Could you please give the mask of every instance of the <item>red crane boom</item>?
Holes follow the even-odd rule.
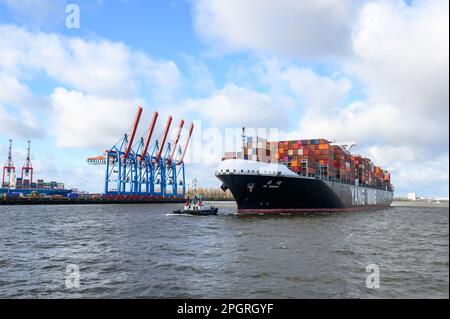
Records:
[[[136,132],[140,119],[142,113],[142,109],[143,110],[141,106],[138,106],[138,108],[134,122],[131,134],[124,156],[124,158],[127,158],[129,154],[132,147],[133,142]]]
[[[170,127],[172,120],[172,116],[169,116],[166,126],[164,134],[163,139],[159,146],[159,150],[156,156],[155,161],[156,162],[158,162],[161,156],[164,146],[166,140]]]
[[[187,138],[183,152],[181,157],[179,161],[178,160],[178,165],[180,165],[183,161],[186,151],[188,147],[189,142],[193,131],[194,125],[195,124],[191,123],[189,130],[188,138]]]
[[[169,165],[175,153],[176,147],[178,143],[180,136],[182,128],[184,124],[184,120],[182,119],[181,118],[177,133],[175,141],[173,145],[172,151],[168,159],[168,161]]]
[[[147,152],[151,139],[156,122],[156,121],[158,117],[158,112],[154,112],[153,116],[149,129],[148,134],[147,134],[144,147],[142,151],[140,160],[146,156]]]

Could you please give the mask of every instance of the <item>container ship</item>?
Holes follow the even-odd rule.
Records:
[[[392,202],[394,190],[390,180],[390,173],[373,164],[370,159],[350,153],[354,143],[333,143],[325,139],[292,140],[271,142],[259,137],[246,137],[243,130],[243,143],[241,152],[226,152],[214,174],[222,183],[221,189],[225,191],[229,189],[236,201],[239,214],[252,213],[288,213],[316,211],[346,211],[388,207]]]

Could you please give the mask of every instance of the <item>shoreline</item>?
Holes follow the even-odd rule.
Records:
[[[390,207],[449,207],[449,201],[421,201],[401,200],[394,200],[391,205]]]
[[[19,205],[29,206],[30,205],[77,205],[126,204],[158,204],[173,203],[175,204],[184,203],[185,199],[181,198],[141,198],[143,199],[131,198],[128,199],[124,198],[119,199],[103,198],[24,198],[0,198],[0,206]],[[449,207],[449,201],[420,201],[398,200],[394,200],[389,207]],[[214,198],[204,198],[204,202],[231,204],[235,205],[234,199]]]
[[[144,198],[140,199],[136,198],[122,198],[118,199],[102,198],[32,198],[11,198],[7,199],[3,198],[0,201],[0,206],[19,205],[27,206],[34,205],[72,205],[115,204],[152,204],[175,203],[184,203],[185,199],[181,198]]]

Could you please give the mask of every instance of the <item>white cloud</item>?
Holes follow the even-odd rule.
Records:
[[[46,107],[47,103],[46,99],[38,96],[34,94],[30,88],[25,84],[21,82],[16,78],[0,71],[0,103],[9,107],[12,108],[21,110],[22,112],[27,111],[31,109],[42,109]]]
[[[396,190],[396,196],[402,196],[409,192],[418,192],[418,196],[423,196],[448,195],[449,189],[449,158],[448,154],[434,155],[425,147],[420,147],[408,145],[394,146],[385,144],[383,145],[375,145],[364,148],[356,147],[355,151],[369,157],[375,163],[384,167],[388,167],[391,173]]]
[[[282,73],[282,79],[288,83],[293,93],[306,98],[305,103],[310,106],[325,111],[338,106],[344,101],[351,88],[351,84],[349,80],[345,78],[332,79],[332,78],[324,76],[319,76],[309,69],[291,68]]]
[[[311,16],[325,8],[332,17],[329,23],[344,16],[348,18],[344,25],[350,28],[335,37],[342,43],[351,35],[349,46],[353,51],[354,59],[345,61],[343,65],[345,71],[352,76],[356,76],[363,84],[367,100],[343,107],[342,103],[350,92],[351,84],[347,77],[319,76],[309,69],[292,66],[281,68],[276,61],[263,61],[258,77],[269,89],[271,98],[293,94],[297,98],[297,103],[307,108],[301,127],[303,133],[310,135],[323,134],[346,138],[356,135],[363,143],[374,142],[386,142],[394,145],[409,144],[427,144],[429,148],[448,144],[448,112],[449,108],[448,89],[448,1],[416,1],[409,5],[402,1],[384,1],[355,4],[347,2],[294,2],[284,1],[274,4],[263,2],[211,2],[197,1],[196,6],[196,25],[200,33],[208,39],[217,40],[230,49],[250,48],[264,52],[285,53],[285,48],[276,41],[287,41],[302,45],[302,36],[292,41],[290,32],[280,32],[276,26],[289,28],[292,16],[296,21],[301,21],[304,12],[309,12]],[[317,19],[321,23],[320,28],[327,30],[328,23]],[[314,50],[316,42],[309,42],[308,46]],[[290,28],[296,32],[302,32],[301,28]],[[374,141],[373,136],[380,137]]]
[[[214,78],[211,72],[208,68],[203,61],[193,56],[183,55],[183,57],[186,63],[188,68],[187,77],[184,82],[185,86],[190,89],[191,93],[209,94],[216,89]]]
[[[445,145],[445,135],[447,131],[444,125],[436,125],[436,122],[419,114],[411,114],[405,115],[398,107],[388,104],[372,104],[364,102],[355,102],[342,109],[326,113],[318,113],[311,109],[301,120],[300,130],[304,136],[313,137],[321,136],[342,141],[354,140],[360,144],[365,145],[370,145],[378,143],[386,143],[392,146],[399,146],[406,145],[434,149],[439,146]]]
[[[146,88],[152,87],[152,92],[171,92],[176,86],[180,76],[177,66],[172,61],[156,61],[138,51],[134,51],[120,42],[113,42],[103,39],[86,40],[79,38],[71,38],[51,33],[31,32],[19,27],[8,25],[0,25],[0,38],[6,39],[0,43],[0,70],[18,78],[27,78],[39,72],[43,72],[52,79],[81,91],[112,96],[129,96],[137,93],[141,84],[147,84]]]
[[[0,73],[0,87],[2,88],[0,91],[0,102],[13,105],[21,104],[30,98],[32,94],[27,86],[20,82],[15,78],[3,73]]]
[[[5,123],[1,130],[15,134],[20,132],[20,127],[25,128],[22,133],[37,137],[44,135],[39,132],[37,122],[41,121],[40,126],[47,124],[45,118],[49,116],[51,126],[39,131],[52,130],[58,147],[83,147],[98,146],[102,143],[116,142],[131,124],[123,121],[134,114],[137,102],[143,102],[142,92],[151,93],[152,101],[168,101],[177,89],[181,80],[181,75],[176,64],[172,61],[156,60],[139,51],[135,51],[123,44],[102,39],[91,39],[71,38],[56,34],[37,31],[31,31],[12,25],[0,25],[0,85],[5,89],[0,91],[0,104],[11,110],[17,106],[19,115],[7,112],[8,116],[1,121]],[[35,97],[25,82],[40,79],[46,84],[50,78],[60,86],[51,93],[51,101],[47,101],[47,97]]]
[[[282,125],[288,121],[288,119],[280,106],[274,105],[274,102],[269,95],[231,84],[227,84],[223,89],[215,91],[210,97],[202,99],[190,99],[185,102],[185,111],[191,112],[195,112],[203,118],[208,120],[214,127],[231,127],[244,125],[254,127],[277,127]]]
[[[285,99],[289,97],[295,100],[296,108],[297,112],[299,108],[307,108],[319,114],[322,112],[326,113],[343,105],[352,87],[351,81],[346,77],[338,74],[328,75],[319,75],[310,68],[300,67],[295,64],[283,64],[278,60],[273,58],[267,59],[254,68],[258,79],[262,84],[269,88],[271,95],[275,95],[278,99]],[[292,106],[293,102],[288,100],[287,104]]]
[[[449,159],[448,154],[436,158],[421,162],[403,163],[401,164],[399,169],[395,171],[395,182],[396,188],[402,190],[402,194],[406,194],[408,192],[418,192],[418,196],[429,196],[444,195],[448,196],[449,192],[449,173],[448,169],[449,165]]]
[[[159,61],[152,59],[143,53],[137,52],[130,55],[129,59],[132,61],[132,72],[137,74],[140,78],[138,80],[142,83],[143,89],[150,91],[158,98],[165,100],[170,100],[172,95],[174,95],[180,84],[182,77],[177,65],[172,61]]]
[[[278,53],[312,58],[333,56],[345,54],[350,50],[350,22],[357,8],[362,2],[347,0],[313,0],[302,1],[292,0],[271,1],[267,0],[253,0],[241,1],[237,0],[215,1],[198,0],[194,2],[194,20],[197,32],[205,39],[212,42],[221,50],[237,50],[248,49],[260,52]]]
[[[390,103],[398,106],[407,115],[408,111],[438,118],[448,114],[449,106],[449,2],[444,0],[436,1],[418,1],[409,6],[401,1],[388,2],[384,1],[367,4],[362,11],[356,24],[353,37],[353,46],[356,57],[355,62],[347,65],[349,71],[357,75],[366,86],[371,101],[376,102]]]
[[[311,105],[301,123],[301,130],[304,134],[312,136],[320,134],[342,140],[356,140],[364,145],[386,144],[397,147],[405,146],[423,149],[435,155],[448,154],[449,104],[448,80],[449,76],[448,65],[449,48],[448,41],[448,1],[427,1],[413,2],[410,7],[402,2],[382,2],[368,3],[363,9],[356,25],[353,37],[353,44],[356,56],[353,63],[345,63],[344,67],[347,72],[358,77],[363,82],[367,100],[355,102],[345,107],[336,108],[328,112],[319,112]],[[335,101],[339,105],[339,99],[332,97]]]
[[[0,104],[0,132],[6,135],[11,138],[16,137],[30,138],[32,136],[42,138],[47,135],[46,131],[42,129],[42,127],[39,122],[33,114],[25,109],[14,112],[11,112],[10,109],[5,107]]]
[[[89,95],[76,91],[69,91],[63,88],[56,88],[51,96],[51,102],[54,110],[53,125],[53,133],[58,147],[109,147],[119,140],[132,124],[136,106],[142,101],[130,99],[110,98],[93,95]]]

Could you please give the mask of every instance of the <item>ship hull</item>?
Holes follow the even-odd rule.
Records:
[[[359,186],[334,181],[311,177],[301,176],[294,177],[235,174],[221,174],[216,176],[222,181],[224,187],[229,188],[235,199],[238,207],[238,213],[276,213],[322,211],[348,211],[387,207],[391,204],[393,196],[392,191]]]

